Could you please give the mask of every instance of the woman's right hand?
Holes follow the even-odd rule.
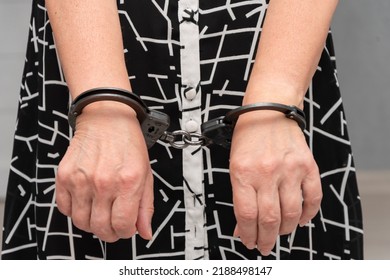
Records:
[[[128,106],[120,103],[109,101],[101,101],[89,105],[84,108],[83,112],[77,119],[75,134],[71,141],[68,149],[59,166],[56,181],[56,197],[58,208],[63,214],[71,217],[75,226],[83,230],[94,234],[104,241],[113,242],[121,238],[130,238],[137,232],[145,239],[152,239],[151,221],[153,213],[153,179],[146,145],[135,112]]]

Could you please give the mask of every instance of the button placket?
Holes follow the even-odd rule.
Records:
[[[200,131],[201,115],[201,89],[195,86],[199,84],[200,78],[200,56],[199,45],[200,41],[198,23],[198,0],[182,0],[178,2],[179,6],[178,12],[180,27],[180,37],[181,47],[180,54],[182,87],[181,91],[182,103],[182,129],[192,133]],[[207,248],[207,239],[205,235],[204,199],[203,180],[203,159],[202,152],[199,151],[199,146],[193,146],[191,145],[183,150],[183,169],[184,199],[186,211],[185,256],[186,259],[197,259],[208,258],[207,251],[197,249],[200,248]],[[194,204],[194,194],[198,198]]]
[[[186,103],[191,107],[195,107],[198,103],[195,99],[197,95],[197,91],[196,88],[192,87],[188,87],[184,89],[184,93],[183,94],[184,96],[187,101]],[[188,112],[187,116],[189,120],[185,123],[184,128],[187,132],[192,133],[198,132],[200,131],[200,127],[199,122],[198,122],[192,117],[192,113]],[[190,104],[193,103],[193,105]],[[197,116],[194,117],[197,118]]]

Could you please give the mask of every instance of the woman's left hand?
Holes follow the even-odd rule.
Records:
[[[269,255],[274,246],[279,235],[288,234],[295,230],[298,225],[304,225],[318,213],[322,197],[322,192],[319,171],[313,156],[297,123],[287,118],[279,112],[269,111],[257,111],[241,115],[235,127],[231,148],[230,173],[233,190],[233,198],[234,210],[237,221],[235,235],[239,236],[245,246],[250,249],[256,248],[264,255]]]

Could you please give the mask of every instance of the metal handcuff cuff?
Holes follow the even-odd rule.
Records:
[[[304,112],[295,106],[291,106],[275,103],[256,103],[239,107],[230,111],[226,115],[207,121],[201,125],[201,133],[192,133],[182,130],[178,130],[171,132],[167,131],[170,124],[170,119],[168,115],[160,111],[149,109],[140,97],[129,91],[116,88],[95,88],[82,93],[75,98],[70,107],[68,118],[69,123],[73,130],[75,130],[76,124],[76,118],[81,114],[84,107],[91,103],[99,101],[115,101],[123,103],[129,106],[135,111],[143,133],[148,149],[152,147],[158,140],[169,143],[174,148],[182,149],[190,145],[195,146],[201,145],[206,146],[214,144],[228,149],[230,148],[233,131],[239,116],[247,112],[259,110],[273,110],[281,112],[288,118],[297,122],[302,131],[305,129],[306,124]]]

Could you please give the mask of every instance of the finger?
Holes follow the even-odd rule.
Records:
[[[239,235],[242,242],[248,249],[252,249],[256,248],[257,238],[258,233],[257,232],[258,228],[257,224],[258,216],[258,210],[257,205],[256,194],[255,190],[251,187],[236,186],[233,190],[233,198],[234,212],[237,220],[236,231]]]
[[[129,238],[133,236],[137,232],[136,223],[139,210],[140,200],[136,195],[118,196],[114,201],[112,207],[111,221],[112,227],[118,237],[123,238]]]
[[[67,172],[66,168],[64,168],[62,163],[60,163],[55,180],[55,192],[57,207],[60,212],[65,215],[70,217],[72,213],[72,205],[71,201],[72,199],[67,187],[68,183],[68,179],[73,177],[69,176],[70,172],[67,173]]]
[[[91,216],[92,198],[89,192],[87,187],[84,185],[80,186],[80,185],[73,189],[75,191],[71,193],[72,202],[71,203],[72,208],[71,212],[72,214],[71,216],[73,224],[78,228],[87,232],[91,232],[90,221]]]
[[[309,222],[319,211],[322,198],[323,194],[322,195],[321,181],[317,169],[307,175],[305,179],[302,183],[303,207],[302,214],[299,223],[302,226]]]
[[[96,197],[93,201],[92,207],[91,218],[91,231],[100,239],[104,241],[111,242],[117,241],[120,238],[116,234],[112,227],[111,222],[111,218],[112,200],[106,198],[102,198]]]
[[[139,211],[136,225],[139,235],[146,240],[151,240],[153,235],[152,230],[151,221],[152,223],[152,218],[154,211],[154,207],[153,203],[154,199],[153,186],[153,178],[151,173],[147,180],[145,185],[145,189],[140,203]]]
[[[60,188],[56,182],[56,190],[55,194],[56,198],[56,202],[58,210],[64,215],[70,217],[72,214],[72,208],[71,197],[70,193],[63,188],[62,187]]]
[[[279,235],[289,234],[295,230],[300,220],[302,212],[302,193],[300,183],[296,182],[286,182],[279,187],[279,194],[281,214],[281,222],[279,230]]]
[[[262,194],[258,196],[258,206],[259,210],[258,223],[258,230],[257,247],[261,254],[266,256],[270,254],[271,251],[275,245],[278,236],[280,225],[281,219],[280,214],[281,216],[279,197],[277,190],[276,192],[262,192]],[[269,187],[270,190],[278,188]]]

